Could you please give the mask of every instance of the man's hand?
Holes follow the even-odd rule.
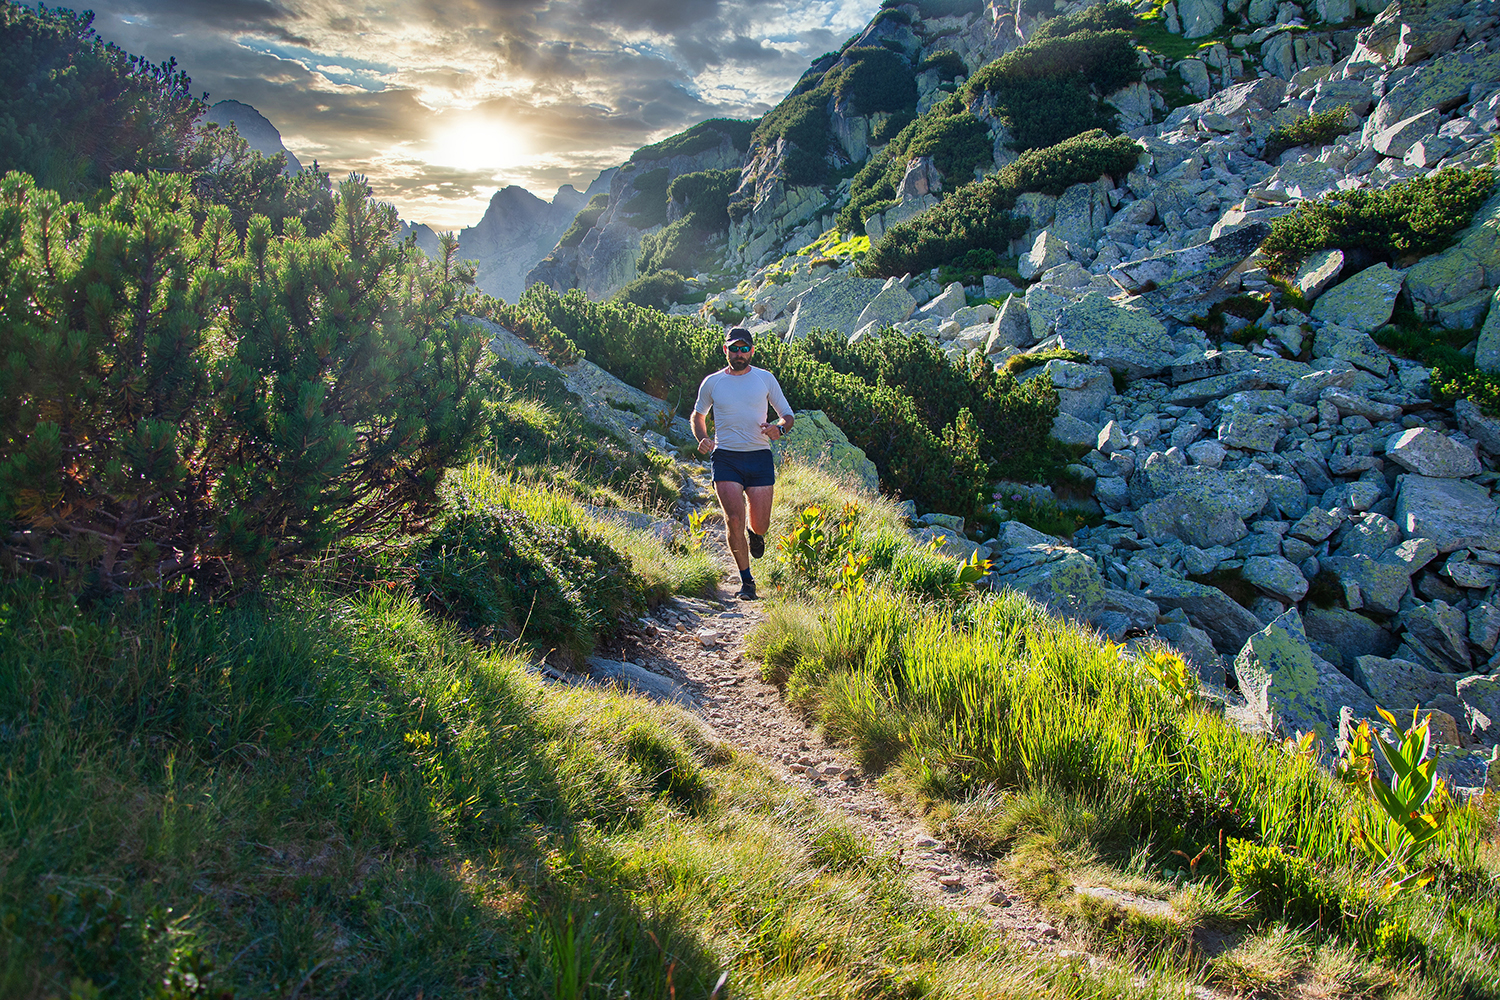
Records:
[[[762,433],[773,441],[780,440],[784,435],[784,430],[779,421],[777,422],[763,422],[759,425]],[[775,435],[770,434],[773,429],[775,431]]]
[[[713,451],[713,439],[705,436],[698,440],[698,449],[701,454],[708,455]]]

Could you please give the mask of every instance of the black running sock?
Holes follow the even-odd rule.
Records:
[[[750,569],[747,568],[739,571],[742,582],[743,583],[753,586],[755,581],[754,580]]]

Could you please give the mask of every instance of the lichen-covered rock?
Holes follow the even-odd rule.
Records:
[[[1500,285],[1500,195],[1494,195],[1476,213],[1468,228],[1460,234],[1456,245],[1418,261],[1406,274],[1406,289],[1422,311],[1432,312],[1442,305],[1459,300],[1480,290]],[[1492,59],[1500,59],[1497,53]]]
[[[984,349],[986,354],[993,354],[1005,347],[1025,347],[1035,342],[1030,321],[1027,315],[1025,300],[1022,295],[1012,294],[1007,297],[994,321]]]
[[[1434,666],[1453,671],[1467,671],[1472,666],[1467,644],[1467,620],[1463,612],[1438,599],[1428,604],[1409,608],[1403,616],[1408,642],[1412,642],[1420,653],[1425,653],[1428,660]]]
[[[1314,301],[1341,275],[1345,255],[1341,249],[1326,249],[1315,253],[1298,270],[1293,280],[1294,287],[1309,301]]]
[[[1474,359],[1476,367],[1484,371],[1500,371],[1500,304],[1500,288],[1490,295],[1488,311],[1479,336]]]
[[[1228,296],[1228,291],[1221,291],[1222,280],[1256,250],[1269,234],[1271,227],[1262,221],[1245,226],[1218,238],[1189,248],[1118,265],[1107,276],[1123,290],[1139,297],[1145,308],[1173,315],[1196,308],[1199,314],[1217,298]]]
[[[1455,693],[1464,707],[1466,728],[1471,735],[1486,737],[1487,742],[1493,742],[1500,737],[1500,676],[1472,676],[1457,680]]]
[[[789,341],[805,337],[815,329],[828,329],[848,338],[857,328],[856,323],[865,308],[882,291],[883,281],[860,278],[847,271],[839,271],[829,276],[811,287],[803,296],[797,307],[786,336]]]
[[[1157,637],[1172,645],[1180,653],[1202,681],[1216,687],[1222,687],[1225,679],[1225,672],[1222,660],[1216,651],[1208,633],[1191,625],[1179,622],[1168,622],[1157,625],[1154,630]]]
[[[854,324],[854,330],[858,331],[873,323],[877,329],[907,320],[915,312],[917,305],[915,298],[895,279],[889,279],[876,295],[863,307]]]
[[[1201,549],[1231,545],[1243,538],[1249,533],[1244,521],[1232,511],[1184,494],[1174,494],[1146,504],[1132,515],[1136,531],[1143,537],[1159,542],[1177,539]]]
[[[1435,134],[1442,118],[1438,110],[1430,108],[1395,123],[1384,129],[1374,136],[1371,146],[1382,155],[1400,159],[1419,141]]]
[[[1239,686],[1254,712],[1269,725],[1289,735],[1296,732],[1314,732],[1330,747],[1338,733],[1340,709],[1346,705],[1358,715],[1375,715],[1375,705],[1367,694],[1311,650],[1299,613],[1292,608],[1264,628],[1250,636],[1236,658],[1234,666]]]
[[[1032,369],[1022,375],[1021,382],[1027,381],[1026,376],[1049,378],[1059,395],[1059,411],[1092,423],[1114,395],[1113,377],[1109,369],[1101,365],[1086,365],[1055,358],[1039,369]]]
[[[1309,604],[1305,612],[1304,627],[1309,640],[1325,644],[1337,650],[1344,665],[1351,664],[1356,658],[1367,655],[1386,656],[1394,652],[1398,644],[1396,636],[1379,624],[1353,611],[1338,607],[1320,608]]]
[[[1430,706],[1439,698],[1452,698],[1455,694],[1455,679],[1452,674],[1432,671],[1415,662],[1372,655],[1354,657],[1351,673],[1353,677],[1374,699],[1378,705],[1398,714],[1420,706]]]
[[[1393,269],[1383,262],[1371,266],[1344,280],[1320,296],[1314,305],[1312,314],[1314,318],[1367,334],[1388,322],[1392,314],[1395,301],[1401,290],[1405,272]],[[1348,359],[1357,364],[1361,363],[1352,357]]]
[[[1065,412],[1059,412],[1054,420],[1050,436],[1065,446],[1084,448],[1091,447],[1097,438],[1098,428],[1092,423]]]
[[[1401,530],[1409,536],[1432,538],[1441,552],[1450,552],[1460,548],[1477,548],[1500,552],[1500,512],[1484,487],[1470,480],[1432,478],[1419,475],[1408,475],[1403,480],[1397,501],[1395,519]]]
[[[1332,556],[1320,560],[1320,564],[1336,574],[1345,590],[1345,598],[1351,607],[1364,607],[1381,614],[1397,614],[1402,599],[1410,589],[1410,575],[1404,565],[1362,554],[1348,556]]]
[[[1030,280],[1039,274],[1063,263],[1070,259],[1066,242],[1049,229],[1044,229],[1038,234],[1029,250],[1021,256],[1017,264],[1017,269],[1023,279]]]
[[[1219,426],[1218,438],[1227,447],[1269,453],[1275,451],[1284,431],[1282,421],[1276,417],[1245,412],[1231,412]]]
[[[1386,456],[1408,471],[1424,476],[1438,478],[1464,478],[1476,475],[1482,470],[1478,460],[1471,449],[1460,444],[1438,431],[1423,426],[1406,430],[1389,438],[1386,444]]]
[[[793,432],[771,446],[777,464],[792,459],[843,475],[874,493],[879,492],[879,479],[875,465],[861,449],[851,443],[843,431],[820,410],[798,411]]]
[[[1182,33],[1185,38],[1199,38],[1213,33],[1223,24],[1225,16],[1223,0],[1178,0],[1177,9],[1182,27]]]
[[[1023,593],[1054,611],[1072,619],[1086,622],[1095,616],[1104,604],[1105,585],[1095,561],[1078,550],[1063,546],[1046,547],[1047,561],[1024,568],[1013,574],[996,576],[992,582],[996,588],[1009,588]]]
[[[1057,317],[1056,329],[1060,347],[1086,354],[1096,364],[1102,364],[1134,379],[1160,373],[1173,360],[1173,344],[1162,324],[1146,312],[1119,307],[1101,292],[1092,291],[1076,302],[1063,306]]]
[[[1242,575],[1246,581],[1271,595],[1293,603],[1300,601],[1308,591],[1308,582],[1296,565],[1279,555],[1254,556],[1246,560],[1242,570]]]
[[[1252,613],[1235,602],[1222,591],[1207,585],[1160,576],[1146,589],[1146,596],[1164,608],[1179,608],[1186,614],[1191,624],[1207,633],[1220,652],[1237,652],[1251,635],[1262,627],[1263,623]]]

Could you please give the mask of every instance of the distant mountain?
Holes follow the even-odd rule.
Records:
[[[203,122],[227,126],[233,124],[252,149],[269,158],[281,153],[286,159],[288,173],[298,173],[303,167],[296,156],[284,146],[281,135],[273,125],[253,107],[237,101],[226,100],[217,103],[205,114]]]
[[[459,231],[460,257],[478,264],[477,284],[483,291],[511,302],[517,300],[526,287],[525,277],[553,248],[591,197],[599,191],[607,191],[617,168],[610,168],[594,180],[586,192],[580,193],[571,184],[561,187],[549,202],[516,185],[507,186],[494,194],[483,217],[476,225]],[[419,247],[432,257],[439,253],[437,233],[429,226],[419,223],[403,223],[402,237],[414,232]]]

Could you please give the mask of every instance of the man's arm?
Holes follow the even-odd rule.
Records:
[[[698,442],[698,450],[705,455],[713,450],[713,441],[708,435],[706,414],[694,410],[691,417],[691,424],[694,435]]]

